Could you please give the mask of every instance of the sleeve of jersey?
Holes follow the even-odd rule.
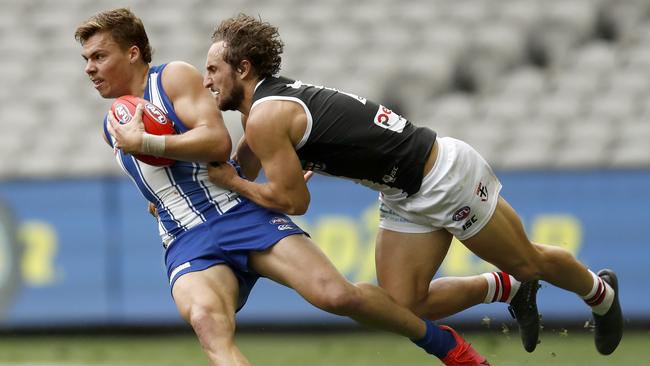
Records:
[[[108,122],[107,115],[104,118],[103,125],[103,129],[106,140],[108,144],[112,147],[114,147],[112,136],[110,134],[107,127]]]

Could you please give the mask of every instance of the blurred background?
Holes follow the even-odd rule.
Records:
[[[111,102],[100,98],[83,72],[84,62],[73,36],[77,25],[98,11],[128,6],[143,20],[154,50],[154,64],[184,59],[202,70],[213,27],[224,18],[243,12],[277,25],[285,45],[281,74],[313,84],[321,84],[364,96],[393,108],[414,123],[469,142],[492,164],[504,185],[502,194],[520,213],[532,240],[565,246],[594,271],[608,266],[618,271],[627,326],[641,331],[644,341],[650,341],[649,243],[645,230],[650,220],[650,0],[328,0],[133,1],[93,0],[0,0],[0,120],[4,129],[0,141],[0,333],[11,334],[109,330],[187,329],[179,318],[168,291],[156,224],[146,212],[146,203],[118,167],[100,135],[102,119]],[[320,177],[311,181],[312,203],[308,214],[297,219],[351,281],[374,281],[374,238],[378,218],[375,194],[354,184]],[[237,319],[243,329],[355,329],[351,322],[315,310],[290,291],[262,279]],[[576,296],[544,285],[539,294],[539,308],[549,329],[572,329],[589,335],[590,312]],[[503,304],[479,306],[446,320],[464,329],[501,330],[514,324]],[[439,275],[469,275],[493,269],[455,243]],[[242,134],[237,113],[226,113],[227,125],[235,142]]]

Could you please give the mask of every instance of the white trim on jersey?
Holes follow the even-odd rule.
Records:
[[[159,73],[158,72],[154,73],[151,73],[150,78],[151,79],[148,86],[150,91],[149,95],[153,104],[162,109],[165,114],[169,113],[168,112],[165,106],[161,95],[159,91],[158,85],[158,81]]]
[[[171,183],[173,188],[177,191],[187,204],[187,205],[191,210],[200,220],[200,222],[205,222],[206,219],[202,212],[197,209],[189,196],[185,193],[180,184],[177,183],[172,173],[167,169],[164,170],[167,175],[167,177]],[[193,226],[198,223],[196,219],[189,222],[189,227]]]
[[[164,198],[159,195],[151,184],[156,182],[156,187],[162,187],[166,184],[164,178],[169,176],[168,168],[158,168],[145,164],[134,158],[132,158],[143,185],[145,185],[149,191],[159,202],[179,228],[185,231],[192,226],[192,222],[183,224],[182,219],[177,218],[177,216],[184,216],[186,210],[181,207],[180,210],[175,207],[167,205]],[[145,175],[144,169],[148,170]],[[152,176],[152,172],[156,174]],[[166,234],[170,234],[167,231]]]
[[[263,78],[263,79],[259,81],[256,85],[254,89],[254,93],[258,88],[266,79],[267,78]]]
[[[219,214],[223,214],[224,212],[221,207],[218,201],[215,200],[209,187],[198,177],[199,171],[198,167],[194,174],[195,179],[199,184],[208,198],[209,202],[214,205],[214,206]]]
[[[258,105],[265,102],[270,101],[276,100],[289,101],[295,102],[301,105],[305,111],[307,118],[307,125],[305,131],[301,140],[295,146],[296,151],[306,144],[311,132],[313,123],[313,119],[310,111],[306,104],[300,99],[295,97],[281,96],[266,96],[268,97],[261,98],[254,102],[251,107],[251,111]]]
[[[170,217],[178,226],[184,230],[188,230],[179,220],[175,218],[173,212],[169,209],[152,188],[149,183],[144,177],[139,161],[131,156],[124,156],[125,159],[128,158],[132,159],[140,180],[144,186],[152,196],[156,198],[164,210],[167,211]],[[161,235],[162,239],[165,244],[174,240],[175,236],[166,230],[161,221],[158,219],[159,234]],[[116,159],[121,168],[136,186],[138,188],[138,183],[135,177],[130,174],[122,159],[121,153],[117,152],[116,155]]]

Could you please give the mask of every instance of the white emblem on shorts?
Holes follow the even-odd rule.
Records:
[[[452,217],[453,221],[460,221],[468,217],[472,209],[468,206],[464,206],[456,211],[453,215]]]
[[[479,182],[479,183],[476,190],[476,195],[484,202],[488,200],[488,190],[487,186],[483,185],[482,182]]]
[[[279,225],[278,228],[278,230],[283,231],[288,230],[292,230],[295,228],[291,225]]]
[[[289,222],[289,220],[285,218],[281,217],[275,217],[270,220],[271,225],[272,224],[275,225],[288,224]]]

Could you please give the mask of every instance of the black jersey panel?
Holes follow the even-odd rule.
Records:
[[[269,97],[297,98],[303,102],[310,112],[312,119],[311,131],[305,144],[298,149],[297,153],[305,169],[323,172],[327,174],[399,189],[409,195],[416,193],[420,187],[425,163],[436,138],[436,133],[429,129],[416,126],[387,108],[367,99],[333,89],[306,84],[283,77],[270,77],[259,84],[253,96],[253,102]]]

